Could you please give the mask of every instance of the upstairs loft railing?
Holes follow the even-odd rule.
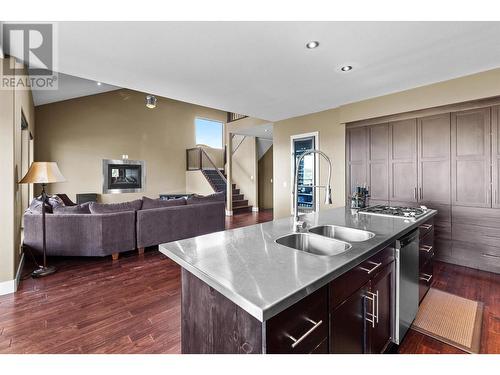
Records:
[[[248,117],[248,116],[235,113],[229,112],[227,114],[227,121],[228,123],[231,122],[242,119]]]
[[[187,170],[215,170],[223,180],[226,184],[227,180],[210,157],[202,147],[194,147],[186,150],[186,164]]]

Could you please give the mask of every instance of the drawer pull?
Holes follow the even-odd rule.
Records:
[[[371,261],[366,262],[374,265],[374,267],[370,269],[364,267],[360,267],[360,269],[370,274],[382,265],[382,263],[378,263]]]
[[[432,252],[433,246],[425,245],[421,245],[420,248],[421,251],[426,251],[424,252],[428,253]]]
[[[419,278],[419,279],[424,281],[428,283],[430,282],[433,276],[434,275],[430,275],[425,273],[421,273],[420,277]]]
[[[434,226],[430,224],[423,224],[418,227],[425,230],[429,230]]]
[[[292,349],[296,347],[298,345],[315,330],[323,323],[322,320],[321,320],[317,322],[313,321],[312,319],[306,318],[307,321],[313,324],[313,327],[312,327],[305,333],[300,337],[297,339],[291,335],[287,334],[285,335],[293,341],[291,345]]]

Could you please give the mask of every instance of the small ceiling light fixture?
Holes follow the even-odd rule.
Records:
[[[97,85],[100,86],[103,84],[101,82],[97,82]]]
[[[317,41],[311,41],[307,43],[306,46],[309,49],[314,49],[318,47],[319,46],[319,42]]]
[[[343,66],[339,69],[343,72],[347,72],[352,70],[353,68],[352,66],[348,65],[344,66]]]
[[[155,96],[151,95],[147,95],[146,98],[146,107],[152,109],[156,107],[157,103],[157,98]]]

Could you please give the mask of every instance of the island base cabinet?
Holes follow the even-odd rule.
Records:
[[[393,294],[394,290],[394,261],[382,268],[370,278],[370,280],[335,308],[331,315],[331,339],[330,352],[336,354],[346,354],[383,353],[391,341],[392,336],[394,300]],[[331,287],[335,287],[334,281]]]

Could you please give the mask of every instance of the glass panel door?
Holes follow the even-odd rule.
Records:
[[[311,154],[304,157],[301,161],[299,166],[297,179],[298,183],[298,204],[299,212],[311,212],[315,210],[316,204],[315,188],[313,186],[315,183],[315,167],[316,159],[314,154]],[[294,164],[294,170],[295,170],[298,157],[306,151],[315,149],[315,136],[300,138],[293,140]]]

